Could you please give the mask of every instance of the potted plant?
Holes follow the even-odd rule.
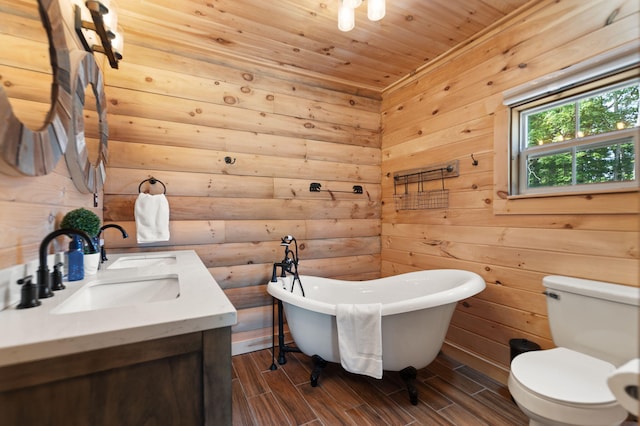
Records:
[[[84,208],[79,208],[70,211],[64,216],[60,224],[60,228],[69,228],[84,231],[88,236],[92,238],[96,247],[99,247],[97,236],[100,229],[101,219],[93,212]],[[85,274],[90,275],[96,273],[99,265],[100,259],[99,252],[92,253],[90,247],[81,239],[84,250],[84,264]]]

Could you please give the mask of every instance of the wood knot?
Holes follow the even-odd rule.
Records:
[[[254,80],[254,76],[250,73],[244,73],[243,72],[242,77],[245,81],[252,81]]]
[[[247,94],[251,93],[251,88],[247,86],[242,86],[240,89],[241,92]]]
[[[233,96],[227,95],[226,97],[225,95],[223,99],[226,104],[233,105],[237,103],[237,99]]]

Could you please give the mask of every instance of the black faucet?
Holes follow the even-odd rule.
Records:
[[[294,278],[292,283],[291,292],[293,291],[296,281],[299,283],[302,293],[303,298],[304,296],[304,291],[298,273],[298,247],[296,239],[292,235],[287,235],[281,239],[281,243],[280,245],[285,247],[285,252],[283,260],[278,263],[274,263],[273,266],[271,282],[277,282],[277,268],[281,267],[281,273],[280,277],[286,277],[286,272],[293,274]],[[294,243],[295,248],[295,252],[289,249],[290,243]]]
[[[97,253],[97,248],[90,237],[84,231],[69,228],[65,228],[56,230],[45,236],[40,245],[39,252],[39,267],[37,272],[38,299],[51,297],[54,295],[51,289],[49,280],[50,274],[47,264],[47,250],[50,243],[53,239],[61,235],[66,235],[71,238],[73,235],[77,235],[84,239],[91,248],[91,253]]]
[[[291,236],[289,235],[282,238],[280,245],[285,247],[285,254],[283,259],[281,262],[277,262],[273,264],[273,268],[271,282],[277,282],[277,268],[280,267],[281,271],[280,277],[286,277],[286,272],[292,273],[292,269],[295,267],[297,271],[298,262],[297,257],[297,241]],[[295,247],[296,251],[295,253],[289,249],[290,242],[295,242]]]
[[[105,229],[110,228],[115,228],[119,230],[121,232],[123,239],[128,238],[128,234],[120,225],[114,224],[108,224],[101,227],[97,235],[98,241],[100,238],[101,234]],[[105,249],[104,244],[100,244],[101,259],[101,263],[102,263],[108,260]]]

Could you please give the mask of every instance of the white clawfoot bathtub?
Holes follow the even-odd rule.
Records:
[[[269,282],[267,289],[269,294],[282,301],[290,332],[298,348],[305,354],[310,356],[317,355],[326,361],[340,363],[336,323],[336,304],[382,303],[382,348],[383,370],[399,371],[411,366],[420,369],[431,363],[440,350],[449,326],[450,321],[457,302],[481,292],[485,287],[485,282],[478,274],[462,270],[446,270],[442,269],[413,272],[367,281],[344,281],[312,276],[299,276],[305,293],[303,297],[298,282],[291,293],[292,276],[277,278],[277,282]]]

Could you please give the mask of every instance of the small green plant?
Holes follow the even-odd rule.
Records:
[[[94,240],[98,234],[100,229],[101,221],[98,215],[91,211],[84,208],[78,208],[67,213],[63,218],[60,224],[60,228],[70,228],[83,231]],[[89,253],[90,249],[83,239],[83,245],[85,253]]]

